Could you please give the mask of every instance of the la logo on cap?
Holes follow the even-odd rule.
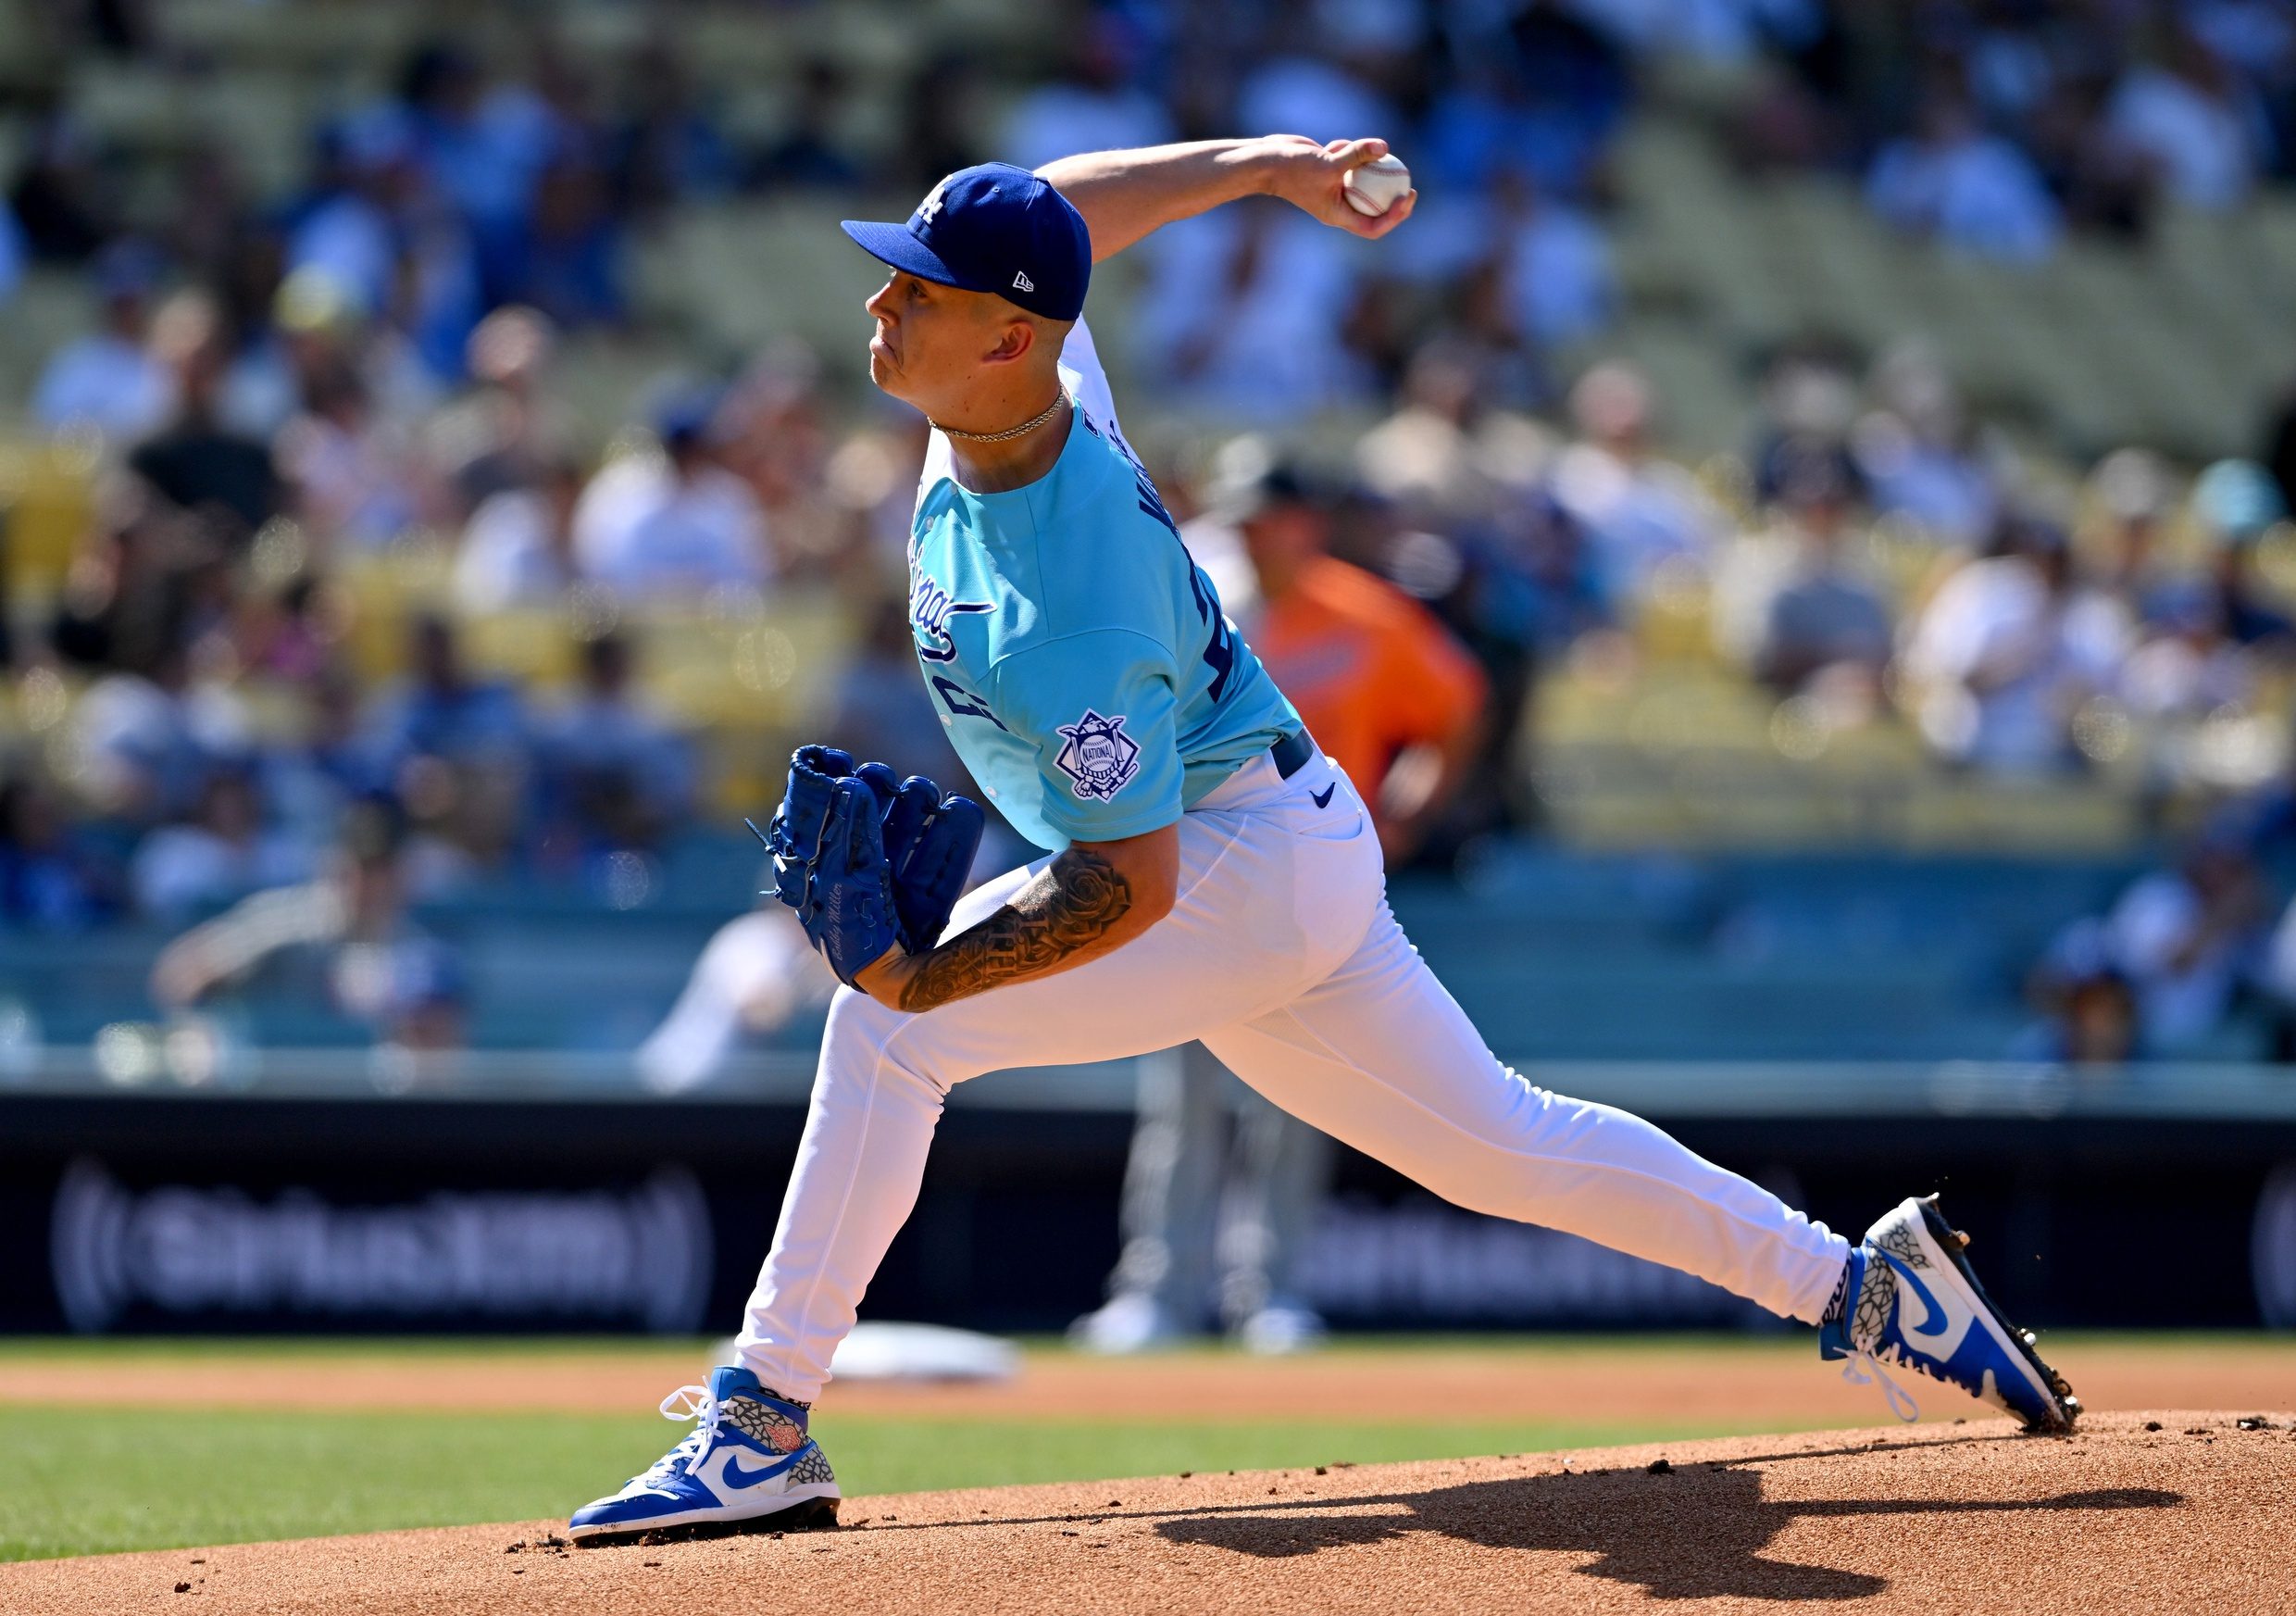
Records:
[[[918,213],[923,221],[929,223],[932,222],[942,207],[942,193],[953,175],[945,177],[935,185],[919,207]]]
[[[1014,288],[1026,292],[1031,292],[1035,290],[1034,284],[1024,272],[1017,272],[1013,284]]]

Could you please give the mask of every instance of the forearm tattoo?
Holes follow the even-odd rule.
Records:
[[[1124,875],[1103,853],[1074,846],[1056,856],[1051,864],[1003,908],[974,927],[935,949],[902,988],[901,1008],[915,1013],[1010,982],[1035,975],[1098,942],[1132,908],[1132,892]]]

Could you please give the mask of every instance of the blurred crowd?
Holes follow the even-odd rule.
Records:
[[[1902,229],[1974,254],[2028,263],[2047,257],[2067,232],[2140,238],[2163,207],[2212,213],[2239,207],[2258,185],[2296,171],[2296,12],[2279,0],[2093,0],[2073,5],[2028,0],[1902,0],[1863,6],[1786,0],[1732,7],[1751,17],[1770,52],[1771,76],[1739,132],[1743,155],[1753,163],[1830,168],[1862,176],[1871,206]]]
[[[910,666],[900,566],[922,422],[855,387],[852,362],[790,344],[646,386],[612,436],[584,435],[561,395],[566,344],[633,327],[632,243],[681,207],[746,193],[917,193],[953,166],[1249,130],[1394,133],[1423,192],[1419,217],[1380,256],[1274,205],[1231,208],[1152,238],[1115,377],[1138,437],[1240,620],[1269,608],[1307,554],[1325,552],[1420,604],[1473,661],[1482,708],[1428,814],[1399,809],[1391,856],[1445,865],[1481,836],[1533,824],[1531,696],[1541,678],[1630,674],[1653,613],[1697,622],[1713,662],[1776,700],[1779,750],[1812,757],[1833,735],[1904,723],[1944,765],[2005,780],[2106,771],[2146,791],[2263,803],[2289,778],[2296,407],[2246,459],[2178,467],[2134,445],[2082,468],[2035,463],[1964,407],[1951,378],[1918,346],[1870,359],[1814,347],[1772,357],[1742,453],[1691,469],[1665,456],[1665,401],[1631,365],[1561,361],[1596,350],[1617,301],[1603,226],[1611,146],[1654,58],[1690,56],[1758,80],[1735,135],[1747,160],[1863,173],[1875,207],[1908,228],[1978,252],[2037,257],[2067,228],[2138,232],[2157,204],[2227,207],[2288,163],[2296,17],[2277,0],[2185,4],[1790,0],[1322,0],[1308,30],[1269,8],[1146,1],[1075,9],[1025,83],[960,52],[919,61],[894,140],[853,137],[855,84],[827,60],[801,65],[780,123],[762,131],[724,116],[663,31],[607,81],[533,29],[514,63],[435,43],[401,63],[387,93],[320,121],[293,194],[254,195],[220,145],[191,148],[157,185],[132,185],[64,102],[40,111],[0,221],[0,288],[30,263],[75,267],[100,294],[101,324],[47,355],[24,411],[96,465],[96,507],[54,601],[0,603],[18,731],[0,774],[0,920],[60,932],[131,915],[185,924],[262,893],[293,893],[173,958],[157,991],[190,1003],[259,946],[411,934],[406,906],[498,876],[582,883],[602,899],[693,825],[708,798],[707,749],[648,693],[648,613],[759,613],[780,599],[836,600],[859,628],[821,720],[847,745],[960,779]],[[399,624],[394,676],[363,681],[347,645],[362,573],[414,548],[443,557],[444,589]],[[580,639],[572,681],[544,689],[488,673],[468,647],[471,622],[519,609],[557,613]],[[2066,1027],[2100,958],[2147,1003],[2135,934],[2180,959],[2210,952],[2118,919],[2062,946],[2035,990]],[[377,1021],[449,1041],[454,970],[435,949],[401,948]],[[1313,443],[1250,521],[1224,496],[1270,437]],[[2187,871],[2191,924],[2253,940],[2266,906],[2212,902]],[[89,48],[139,50],[131,6]],[[2211,834],[2254,865],[2262,832]]]

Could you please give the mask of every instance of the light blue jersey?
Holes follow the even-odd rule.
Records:
[[[1299,722],[1297,714],[1224,615],[1211,582],[1192,561],[1151,481],[1121,436],[1088,330],[1079,322],[1063,352],[1062,371],[1078,410],[1055,466],[1035,483],[1004,493],[972,494],[953,478],[946,439],[934,435],[909,545],[911,627],[929,693],[966,765],[1015,830],[1045,848],[1138,835],[1165,827]]]

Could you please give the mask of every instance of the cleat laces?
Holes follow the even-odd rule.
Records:
[[[686,1474],[695,1474],[717,1439],[723,1417],[723,1406],[701,1384],[689,1384],[679,1388],[661,1401],[659,1410],[664,1418],[673,1422],[694,1421],[696,1425],[640,1479],[652,1483],[668,1480],[682,1463]]]
[[[1853,1346],[1841,1377],[1845,1383],[1854,1385],[1878,1385],[1892,1414],[1903,1422],[1915,1423],[1920,1416],[1916,1400],[1883,1369],[1880,1359],[1867,1347]]]

